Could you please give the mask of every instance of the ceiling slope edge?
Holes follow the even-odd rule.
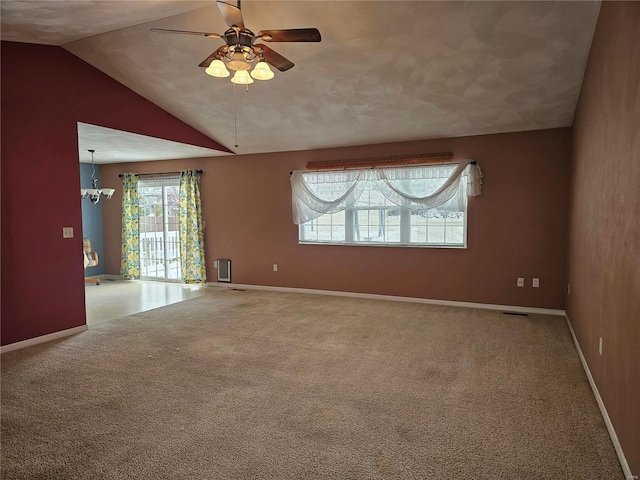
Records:
[[[134,90],[93,66],[78,56],[63,47],[28,44],[15,44],[26,61],[33,61],[37,66],[44,57],[55,58],[54,64],[46,71],[56,73],[59,82],[66,85],[62,88],[81,98],[77,121],[103,127],[208,149],[217,151],[219,155],[234,154],[230,149],[175,116]],[[57,50],[56,54],[52,56],[52,50]]]

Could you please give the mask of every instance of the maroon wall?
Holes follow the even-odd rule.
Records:
[[[103,166],[101,174],[104,184],[117,184],[118,174],[126,171],[145,172],[171,171],[189,168],[202,168],[203,210],[206,222],[207,267],[210,281],[215,281],[214,258],[232,259],[232,279],[234,283],[279,286],[380,294],[445,300],[564,309],[570,131],[566,129],[553,130],[320,150],[179,161],[151,162]],[[469,200],[468,249],[307,245],[298,245],[297,228],[292,221],[289,171],[304,168],[307,161],[376,157],[452,151],[457,159],[476,158],[485,174],[483,194]],[[119,274],[121,196],[117,196],[103,206],[106,262],[106,273]],[[516,288],[516,277],[526,277],[526,288]],[[540,277],[540,288],[531,288],[532,277]],[[278,263],[278,272],[273,272],[273,263]]]
[[[1,59],[2,211],[2,319],[1,340],[4,345],[85,324],[83,269],[81,258],[82,238],[77,121],[224,150],[216,143],[73,55],[58,47],[2,42]],[[74,227],[75,239],[62,239],[62,227]]]
[[[569,278],[571,289],[567,304],[567,310],[583,352],[634,475],[640,475],[640,319],[640,2],[603,2],[600,13],[575,118],[573,136],[572,184],[569,262]],[[603,354],[598,353],[599,338],[603,339]]]

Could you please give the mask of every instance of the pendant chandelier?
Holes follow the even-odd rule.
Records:
[[[98,186],[98,181],[95,176],[94,154],[95,150],[87,150],[91,153],[92,163],[92,175],[91,173],[92,188],[86,189],[81,189],[81,195],[82,199],[89,198],[92,204],[97,204],[100,200],[103,195],[106,199],[110,199],[114,193],[116,189],[108,188],[104,188],[100,189]]]

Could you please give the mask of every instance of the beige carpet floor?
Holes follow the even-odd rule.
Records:
[[[563,318],[538,315],[517,318],[500,312],[383,301],[272,292],[222,290],[214,294],[100,324],[77,336],[2,354],[1,474],[3,479],[545,479],[616,480],[624,477]]]

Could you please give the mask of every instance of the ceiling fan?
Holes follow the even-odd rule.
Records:
[[[222,39],[226,42],[198,65],[206,68],[206,73],[218,77],[228,77],[230,74],[227,67],[237,72],[230,81],[241,84],[248,84],[253,82],[251,77],[261,80],[268,80],[274,76],[267,64],[271,65],[280,71],[286,71],[293,67],[293,63],[264,44],[255,44],[259,40],[266,42],[321,42],[320,32],[315,28],[288,29],[274,30],[260,30],[257,35],[245,27],[240,6],[240,0],[237,0],[237,6],[228,3],[221,0],[217,0],[216,3],[229,28],[224,34],[152,28],[152,32],[183,34]],[[251,67],[250,63],[257,59],[258,62],[249,76],[247,72]]]

